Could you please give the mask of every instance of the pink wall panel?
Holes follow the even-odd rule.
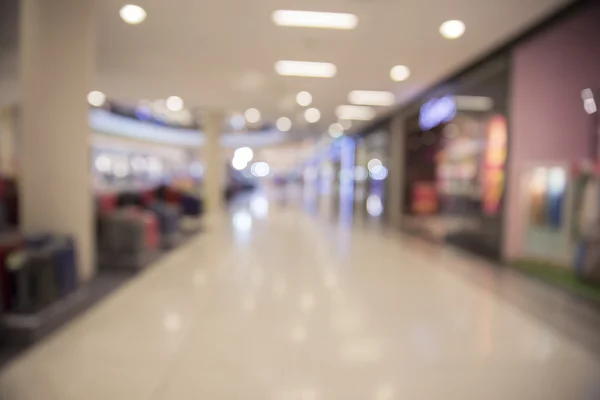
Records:
[[[555,25],[517,47],[514,52],[512,76],[511,135],[510,145],[509,190],[504,253],[507,259],[517,256],[523,239],[523,224],[520,205],[520,177],[528,162],[546,162],[563,161],[574,162],[586,157],[588,153],[591,119],[584,111],[580,92],[586,88],[597,89],[600,95],[600,2],[595,5],[579,12],[572,17]]]

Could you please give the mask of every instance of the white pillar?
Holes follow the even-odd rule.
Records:
[[[388,180],[389,184],[388,202],[389,208],[389,214],[391,225],[397,227],[401,226],[402,214],[401,210],[404,199],[405,177],[405,119],[399,116],[397,116],[392,119],[390,126],[390,151],[389,155],[390,159],[389,174]]]
[[[91,87],[94,45],[93,34],[93,0],[21,0],[21,46],[20,85],[21,95],[19,171],[20,179],[21,224],[24,233],[47,232],[72,235],[77,242],[81,280],[87,280],[93,276],[95,269],[89,141],[90,131],[88,120],[89,107],[86,98]]]
[[[204,175],[202,191],[206,202],[208,214],[217,214],[222,209],[224,196],[225,184],[226,179],[222,145],[221,144],[221,136],[223,124],[223,114],[217,111],[205,112],[203,123],[203,128],[205,135],[205,141],[201,150],[204,162]]]
[[[16,107],[6,107],[0,111],[0,175],[4,177],[13,177],[15,173],[16,147]]]

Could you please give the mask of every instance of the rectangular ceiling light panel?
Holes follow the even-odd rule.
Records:
[[[374,91],[358,90],[354,90],[348,93],[348,101],[352,104],[358,105],[377,106],[390,106],[394,104],[396,99],[394,94],[390,92],[384,91]]]
[[[339,105],[336,110],[336,115],[338,119],[343,120],[362,120],[367,121],[373,119],[375,116],[375,111],[373,108],[365,106],[345,105]]]
[[[279,61],[275,63],[275,70],[279,75],[290,76],[316,77],[325,78],[330,78],[336,75],[337,69],[335,65],[331,63],[298,61]]]
[[[308,11],[278,10],[272,13],[272,18],[275,24],[282,26],[305,27],[310,28],[347,29],[354,29],[358,23],[358,19],[356,15],[343,13],[316,12]]]

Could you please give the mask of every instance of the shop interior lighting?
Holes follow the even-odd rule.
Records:
[[[354,29],[358,23],[358,18],[355,14],[323,12],[286,10],[278,10],[273,12],[272,17],[273,22],[280,26],[335,29],[347,30]]]
[[[282,132],[287,132],[291,129],[292,125],[292,123],[290,119],[286,117],[280,117],[276,122],[277,129]]]
[[[106,96],[103,92],[97,91],[92,91],[88,93],[87,98],[89,104],[95,107],[100,107],[104,105],[106,101]]]
[[[319,121],[321,117],[321,114],[319,110],[315,108],[310,108],[305,111],[304,116],[307,122],[311,123],[315,123]]]
[[[455,105],[458,110],[467,111],[483,112],[492,110],[494,106],[494,102],[492,98],[483,96],[454,96]]]
[[[283,60],[275,63],[275,70],[279,75],[288,76],[314,77],[323,78],[330,78],[336,75],[337,69],[335,65],[331,63],[321,62],[295,61]]]
[[[184,103],[181,97],[175,96],[171,96],[167,98],[166,102],[166,106],[169,110],[173,112],[177,112],[183,110],[184,106]]]
[[[328,131],[331,137],[334,138],[338,138],[342,136],[344,131],[344,130],[343,126],[339,123],[334,123],[332,124],[331,124]]]
[[[394,104],[396,99],[394,94],[390,92],[382,91],[352,90],[348,95],[348,101],[352,104],[356,105],[379,106],[390,106]]]
[[[338,119],[343,120],[360,120],[367,121],[373,119],[375,116],[375,112],[373,108],[366,106],[346,105],[342,105],[337,107],[336,111],[336,115]]]
[[[245,118],[248,123],[254,124],[258,123],[261,119],[261,115],[260,111],[255,108],[249,108],[244,114]]]

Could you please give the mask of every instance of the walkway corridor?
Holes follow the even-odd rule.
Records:
[[[256,198],[248,208],[239,208],[179,250],[172,253],[83,316],[19,358],[0,372],[0,399],[5,400],[355,400],[385,400],[600,399],[600,359],[594,350],[503,295],[511,292],[502,285],[519,285],[526,281],[519,276],[503,279],[492,269],[457,252],[396,233],[358,224],[348,229],[290,206],[271,204]],[[550,305],[542,313],[553,314],[564,312]],[[547,290],[526,282],[536,290]]]

